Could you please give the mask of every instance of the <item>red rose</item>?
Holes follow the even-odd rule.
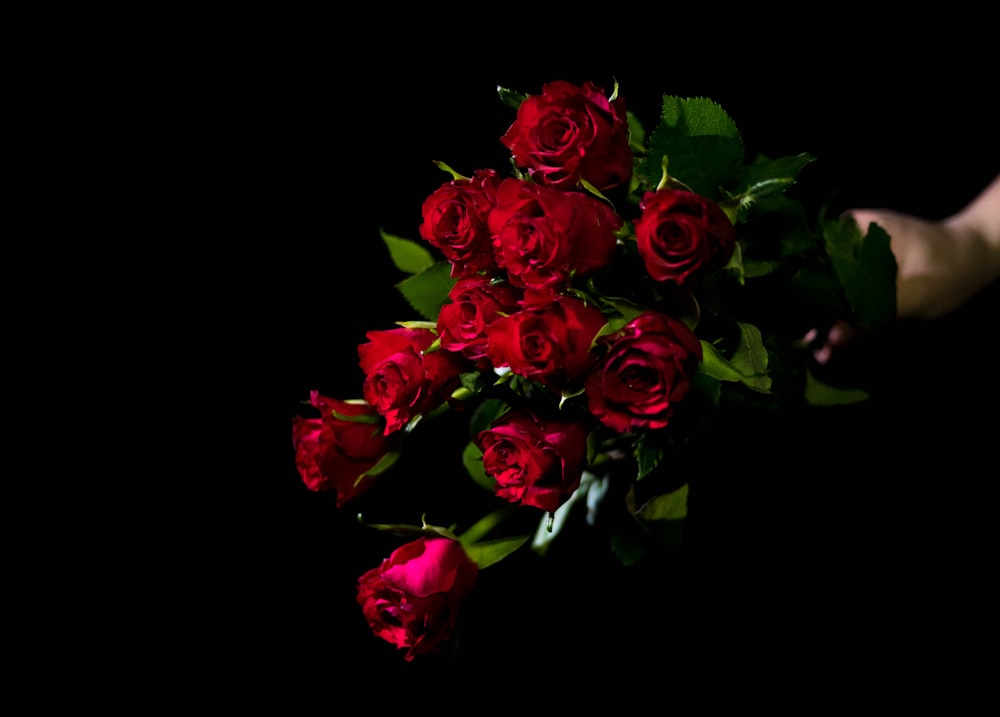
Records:
[[[690,379],[703,357],[699,339],[684,323],[660,312],[650,310],[641,314],[615,334],[601,337],[596,343],[602,359],[586,378],[585,387],[590,412],[606,426],[623,433],[638,429],[658,429],[666,426],[674,411],[674,405],[686,395],[690,387]]]
[[[373,483],[372,478],[359,479],[382,459],[389,450],[389,440],[382,435],[382,421],[375,410],[367,404],[353,403],[322,396],[316,391],[310,393],[311,404],[321,413],[319,418],[294,417],[292,430],[296,464],[302,480],[309,489],[318,492],[336,490],[338,508],[362,493]],[[377,420],[353,421],[339,416],[354,416]]]
[[[694,279],[724,266],[729,260],[735,248],[736,236],[734,226],[719,206],[710,199],[688,191],[672,189],[662,189],[644,194],[640,209],[642,213],[635,226],[638,251],[651,278],[658,281],[672,281],[682,286]]]
[[[507,367],[516,374],[540,382],[556,392],[568,388],[580,381],[596,362],[596,358],[590,351],[591,342],[607,321],[597,307],[570,296],[561,296],[549,305],[526,308],[498,319],[487,327],[487,354],[496,368]]]
[[[624,222],[609,205],[587,194],[550,189],[531,182],[509,177],[501,183],[497,191],[497,205],[489,215],[489,227],[493,237],[493,250],[498,265],[507,272],[510,282],[526,289],[526,301],[533,303],[547,303],[568,286],[572,276],[586,276],[612,262],[617,242],[615,232]]]
[[[576,189],[582,178],[602,191],[625,184],[631,178],[633,167],[625,102],[620,96],[611,102],[604,94],[604,90],[587,81],[581,87],[563,80],[542,85],[542,94],[527,97],[519,107],[516,119],[500,140],[510,150],[517,165],[527,169],[530,177],[540,184],[561,189]]]
[[[490,428],[479,433],[476,441],[483,454],[484,471],[496,480],[496,495],[512,503],[533,506],[553,513],[579,486],[587,455],[587,428],[580,423],[545,420],[526,410],[512,410],[494,421]]]
[[[495,202],[495,191],[501,179],[494,169],[477,170],[471,179],[457,179],[443,185],[426,198],[422,206],[422,222],[419,228],[421,237],[440,250],[452,266],[452,276],[456,277],[484,272],[490,274],[496,273],[496,265],[493,256],[492,242],[487,223],[487,217]]]
[[[482,277],[458,279],[449,293],[449,302],[442,306],[438,316],[437,326],[442,348],[461,353],[471,360],[477,361],[486,358],[486,327],[501,316],[517,311],[520,307],[518,303],[524,292],[508,283],[494,283]]]
[[[369,331],[366,335],[370,342],[358,346],[361,367],[365,375],[362,392],[365,400],[386,418],[385,436],[400,429],[413,419],[437,408],[450,399],[451,393],[460,386],[460,372],[468,367],[468,361],[459,354],[444,349],[423,353],[438,338],[430,329],[402,327],[384,331]]]
[[[412,661],[416,656],[439,652],[444,642],[452,636],[461,606],[474,588],[478,575],[478,566],[468,556],[461,544],[449,538],[425,536],[398,548],[378,566],[362,574],[357,585],[357,600],[370,627],[375,635],[401,649],[406,649],[405,661]]]

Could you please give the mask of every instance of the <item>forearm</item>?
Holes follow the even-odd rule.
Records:
[[[945,226],[968,237],[969,241],[979,247],[976,253],[981,262],[983,276],[988,283],[1000,275],[1000,175],[998,175],[978,196],[963,209],[944,221]]]

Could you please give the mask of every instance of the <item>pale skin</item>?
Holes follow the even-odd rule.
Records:
[[[970,202],[955,214],[940,220],[930,220],[884,208],[858,208],[845,211],[843,215],[852,218],[865,234],[871,222],[877,224],[890,235],[890,247],[897,262],[897,319],[930,320],[940,318],[956,310],[1000,277],[1000,174]],[[813,344],[813,356],[820,365],[829,362],[834,352],[857,338],[854,328],[845,322],[836,322],[828,331],[820,345],[814,344],[819,334],[814,329],[804,339]]]

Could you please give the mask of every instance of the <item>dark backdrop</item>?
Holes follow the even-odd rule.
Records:
[[[884,205],[935,219],[956,211],[997,174],[1000,154],[990,98],[975,89],[982,67],[977,57],[951,57],[946,69],[919,44],[821,47],[804,41],[771,58],[755,43],[718,49],[709,63],[676,47],[653,60],[633,57],[537,62],[527,52],[511,62],[486,61],[487,48],[458,52],[430,42],[369,44],[362,54],[287,38],[222,72],[210,101],[228,107],[217,134],[230,219],[221,229],[239,262],[220,261],[233,280],[219,318],[229,345],[212,404],[237,437],[224,453],[227,528],[216,559],[223,582],[218,613],[228,623],[222,644],[271,677],[283,669],[318,689],[351,667],[362,673],[425,675],[454,667],[442,658],[404,665],[401,653],[371,635],[354,601],[354,582],[400,541],[357,525],[356,513],[377,516],[382,502],[407,494],[414,518],[433,508],[405,487],[434,473],[444,487],[464,480],[457,459],[461,436],[418,448],[357,505],[337,511],[333,497],[307,491],[294,469],[290,422],[312,389],[343,398],[361,395],[356,350],[366,330],[414,317],[391,286],[399,277],[379,239],[379,230],[416,238],[422,199],[446,178],[430,161],[443,160],[461,171],[508,166],[498,139],[514,116],[496,97],[497,84],[534,94],[549,79],[592,80],[608,89],[615,77],[628,104],[651,128],[660,94],[709,97],[722,104],[742,130],[749,154],[814,154],[795,191],[812,210]],[[815,424],[749,426],[741,447],[760,456],[759,466],[735,472],[724,458],[691,526],[693,547],[664,565],[622,573],[596,544],[543,564],[520,554],[486,571],[463,620],[463,661],[492,673],[537,664],[569,671],[631,664],[635,660],[698,659],[711,644],[723,655],[753,655],[762,643],[795,655],[846,649],[868,665],[875,655],[904,653],[976,627],[984,597],[984,561],[994,540],[990,511],[996,390],[987,367],[997,305],[995,289],[950,318],[897,329],[873,340],[860,365],[879,396],[870,407],[815,416]],[[233,623],[227,607],[243,604],[246,616]]]

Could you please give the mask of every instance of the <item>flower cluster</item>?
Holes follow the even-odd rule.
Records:
[[[461,459],[471,479],[496,498],[497,511],[474,519],[460,534],[454,525],[374,525],[411,538],[358,580],[357,601],[374,634],[405,651],[405,660],[437,651],[452,637],[463,601],[475,587],[478,572],[520,549],[542,550],[559,535],[561,518],[583,496],[591,507],[612,494],[628,498],[610,509],[625,511],[649,543],[676,538],[687,511],[688,483],[668,471],[673,455],[712,424],[713,417],[733,404],[832,403],[863,399],[864,393],[825,385],[809,372],[808,351],[799,339],[815,323],[834,317],[874,326],[895,313],[894,270],[887,238],[873,228],[863,248],[858,228],[841,220],[811,223],[789,192],[811,155],[746,160],[741,136],[727,112],[711,100],[664,96],[658,125],[648,134],[615,86],[610,94],[594,84],[554,81],[529,96],[500,87],[499,95],[517,114],[499,142],[511,152],[511,175],[486,167],[463,174],[439,162],[448,178],[425,199],[417,239],[382,234],[391,258],[410,277],[396,286],[419,316],[390,328],[368,331],[357,352],[364,378],[360,397],[342,400],[313,393],[309,402],[319,417],[294,417],[293,436],[297,468],[311,491],[335,491],[340,509],[384,477],[403,456],[402,439],[447,410],[468,415],[469,441]],[[505,534],[502,517],[510,509],[536,512],[537,535]],[[643,559],[642,548],[622,555],[623,562]],[[608,481],[624,481],[625,491],[608,491]]]

